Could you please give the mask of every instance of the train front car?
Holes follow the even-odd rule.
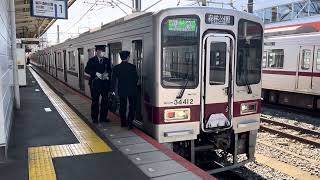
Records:
[[[155,105],[146,109],[147,113],[152,120],[154,137],[160,142],[172,145],[174,151],[201,167],[207,169],[219,164],[219,168],[209,171],[211,174],[239,166],[254,159],[256,139],[260,121],[261,79],[261,66],[263,42],[263,31],[262,22],[257,18],[247,13],[231,10],[204,7],[202,8],[175,8],[161,11],[154,16],[155,25],[154,29],[155,50],[155,60],[154,69],[156,76],[151,86],[156,87],[153,95],[147,94],[147,103]],[[240,161],[238,156],[246,153],[245,160]]]

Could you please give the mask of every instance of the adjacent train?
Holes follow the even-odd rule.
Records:
[[[94,49],[95,45],[105,44],[108,57],[112,60],[114,65],[120,63],[119,51],[128,49],[132,53],[130,61],[137,66],[139,78],[138,87],[138,103],[135,126],[143,130],[161,143],[165,143],[177,153],[201,167],[218,166],[220,167],[208,172],[213,173],[222,171],[239,166],[254,159],[254,155],[257,135],[260,123],[261,97],[261,65],[263,49],[263,26],[260,19],[248,13],[231,10],[206,7],[184,7],[167,9],[154,13],[135,13],[105,25],[95,32],[86,32],[75,38],[37,52],[33,56],[32,60],[35,65],[80,92],[89,96],[88,77],[84,72],[84,68],[88,59],[94,55]],[[238,159],[239,155],[247,155],[241,161]]]
[[[320,36],[320,32],[309,32],[307,33],[291,34],[278,36],[274,35],[265,38],[265,42],[262,67],[263,66],[263,91],[262,95],[265,102],[297,107],[316,111],[320,111],[320,42],[319,44]],[[294,26],[303,27],[305,25],[300,24]]]

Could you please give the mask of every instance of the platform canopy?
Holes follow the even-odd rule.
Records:
[[[57,19],[47,18],[42,18],[34,17],[30,16],[30,1],[32,0],[15,0],[15,5],[16,25],[16,32],[17,38],[34,38],[38,37],[48,30],[48,29],[56,20]],[[68,0],[67,4],[68,8],[77,0]]]

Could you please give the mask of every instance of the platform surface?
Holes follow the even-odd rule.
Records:
[[[21,109],[15,111],[11,132],[10,143],[8,151],[8,160],[0,165],[0,180],[47,179],[71,180],[106,179],[134,179],[138,180],[143,179],[149,179],[139,168],[126,157],[106,139],[101,138],[84,123],[81,123],[82,119],[75,113],[73,113],[71,108],[65,108],[69,106],[62,101],[57,102],[57,98],[48,88],[44,89],[42,84],[38,82],[40,77],[36,78],[28,70],[27,75],[28,86],[20,88],[21,102]],[[55,108],[56,104],[61,108]],[[49,96],[45,93],[51,93]],[[75,121],[70,119],[74,117]],[[55,97],[54,101],[50,100]]]
[[[141,131],[136,129],[129,131],[125,128],[121,128],[117,116],[109,112],[109,117],[113,120],[108,123],[102,123],[98,125],[92,124],[90,120],[90,108],[91,100],[87,97],[37,68],[37,67],[27,69],[27,74],[28,86],[20,89],[21,93],[22,108],[16,112],[12,130],[12,135],[9,150],[9,158],[7,162],[0,165],[0,179],[53,179],[66,180],[73,179],[77,180],[88,179],[165,179],[183,180],[212,179],[216,179],[209,175],[186,160],[177,155]],[[50,108],[48,113],[45,108]]]

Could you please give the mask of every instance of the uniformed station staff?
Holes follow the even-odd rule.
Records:
[[[92,101],[91,108],[91,116],[93,123],[98,123],[98,115],[99,117],[99,121],[102,122],[108,122],[109,120],[107,119],[108,111],[108,95],[110,86],[111,76],[111,62],[108,58],[104,57],[105,55],[105,50],[106,46],[104,45],[96,45],[95,48],[96,52],[96,56],[90,58],[85,68],[85,72],[90,75],[89,85],[90,87]],[[99,102],[100,96],[102,96],[100,106],[100,117],[99,114]]]
[[[132,124],[135,114],[136,103],[137,87],[138,78],[137,73],[136,66],[128,62],[130,56],[130,52],[128,51],[122,51],[119,53],[122,61],[121,63],[117,65],[113,68],[112,81],[112,91],[114,91],[116,82],[118,81],[118,94],[120,97],[120,110],[119,110],[121,121],[121,126],[123,127],[128,126],[129,129],[132,129],[133,125]],[[129,109],[128,118],[127,115],[127,103],[129,100]]]

